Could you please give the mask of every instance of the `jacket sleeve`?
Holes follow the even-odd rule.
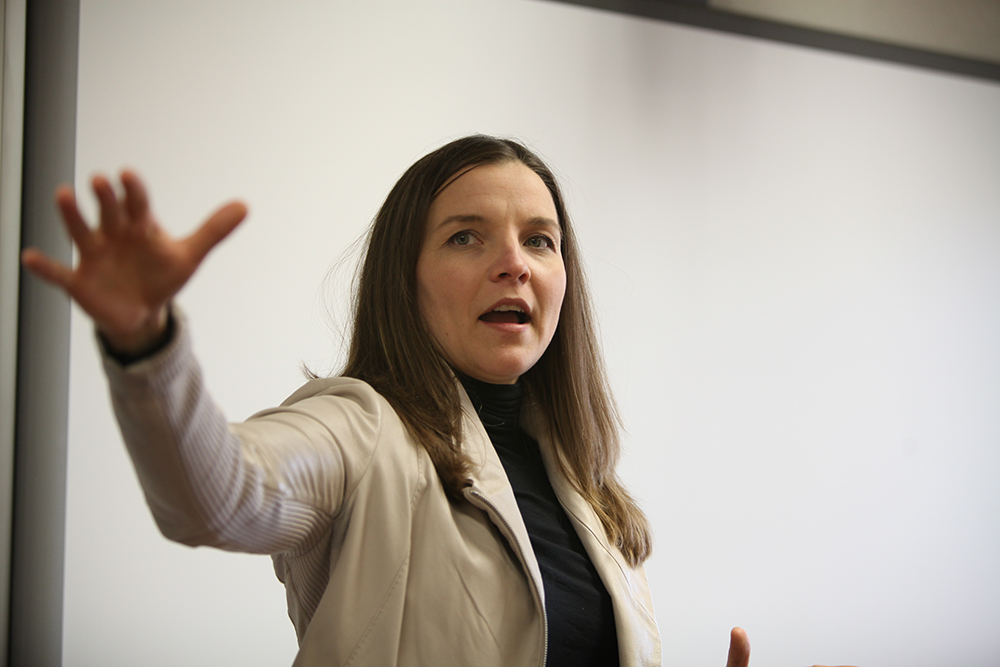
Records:
[[[105,353],[104,365],[119,426],[149,506],[161,532],[169,539],[193,546],[204,545],[254,553],[293,553],[311,547],[329,528],[357,480],[365,474],[378,441],[379,418],[385,402],[364,383],[345,379],[310,382],[281,407],[260,413],[242,424],[230,425],[204,388],[201,370],[193,356],[187,324],[179,314],[174,339],[154,356],[123,367]]]

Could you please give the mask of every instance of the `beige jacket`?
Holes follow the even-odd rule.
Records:
[[[158,355],[125,368],[105,359],[115,411],[149,505],[162,534],[181,543],[273,555],[276,575],[286,585],[288,608],[301,645],[295,666],[370,665],[408,665],[542,666],[547,655],[543,581],[503,466],[463,390],[465,447],[477,465],[463,503],[449,503],[429,456],[413,441],[386,400],[360,380],[337,378],[310,381],[278,408],[263,411],[241,424],[229,425],[203,388],[199,367],[192,356],[186,325],[180,320],[177,338]],[[527,405],[522,425],[539,441],[552,484],[612,598],[622,666],[660,665],[660,642],[643,568],[632,568],[608,541],[597,516],[553,465],[551,441],[537,414]]]

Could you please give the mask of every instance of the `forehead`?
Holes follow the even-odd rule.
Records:
[[[432,202],[428,213],[428,222],[433,223],[452,215],[474,215],[488,213],[510,212],[529,217],[545,217],[557,222],[556,208],[551,194],[539,175],[521,162],[508,161],[479,165],[468,169],[453,176],[440,191]]]

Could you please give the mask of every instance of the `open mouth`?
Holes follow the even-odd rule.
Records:
[[[485,322],[503,324],[524,324],[530,321],[530,317],[521,307],[514,305],[501,305],[492,310],[485,313],[478,318]]]

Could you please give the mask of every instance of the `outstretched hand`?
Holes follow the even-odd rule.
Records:
[[[186,238],[172,239],[159,225],[152,214],[144,184],[134,172],[124,171],[121,176],[123,196],[119,198],[107,178],[97,175],[91,182],[100,207],[99,223],[96,228],[89,227],[78,209],[73,189],[65,185],[56,190],[56,201],[67,230],[79,251],[79,262],[72,269],[32,248],[22,252],[22,262],[32,273],[64,290],[94,321],[99,331],[117,352],[132,353],[145,349],[158,339],[166,325],[168,303],[190,278],[208,253],[246,217],[247,209],[242,203],[232,202],[218,209],[196,231]]]

